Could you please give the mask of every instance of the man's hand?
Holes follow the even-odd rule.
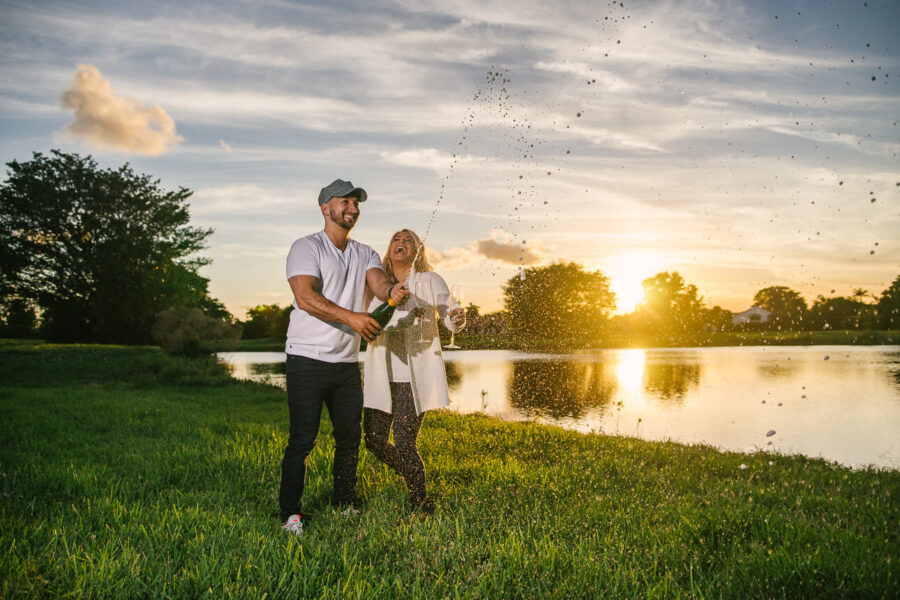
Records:
[[[380,324],[366,313],[354,313],[346,320],[353,330],[360,334],[363,339],[367,342],[372,342],[378,335],[382,328]]]

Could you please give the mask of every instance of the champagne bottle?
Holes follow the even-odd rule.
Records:
[[[368,315],[374,319],[383,327],[389,322],[395,311],[396,305],[392,297],[388,299],[388,300],[377,307]],[[360,351],[365,351],[367,347],[367,343],[365,339],[361,339],[360,347]]]

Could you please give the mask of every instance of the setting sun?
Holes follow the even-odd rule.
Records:
[[[643,298],[644,292],[641,284],[644,280],[665,269],[660,258],[653,254],[645,252],[636,252],[617,256],[608,261],[608,268],[600,268],[610,279],[611,290],[616,294],[616,313],[621,314],[630,313]]]

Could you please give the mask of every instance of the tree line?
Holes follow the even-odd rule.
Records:
[[[483,315],[477,305],[468,304],[466,333],[498,337],[507,336],[556,342],[582,347],[601,342],[607,336],[663,339],[675,342],[681,338],[707,332],[790,331],[900,329],[900,275],[878,296],[861,289],[854,290],[853,297],[817,297],[810,306],[798,291],[785,286],[770,286],[759,290],[753,297],[752,304],[770,312],[768,319],[733,325],[734,313],[718,306],[707,307],[694,284],[690,284],[677,272],[662,272],[643,280],[644,298],[631,313],[615,316],[615,294],[611,291],[609,279],[600,271],[586,271],[580,264],[571,262],[527,269],[509,279],[503,287],[504,309]],[[245,338],[284,338],[292,306],[272,304],[251,307],[242,323]]]
[[[155,342],[175,352],[201,352],[204,340],[243,337],[284,339],[292,307],[274,304],[252,307],[239,322],[208,292],[209,281],[198,273],[210,261],[199,254],[213,230],[191,226],[187,201],[193,192],[183,187],[171,192],[160,188],[159,181],[133,171],[128,164],[116,169],[101,169],[92,158],[53,150],[48,156],[35,152],[31,161],[7,163],[8,176],[0,189],[0,337],[39,336],[52,341],[139,344]],[[672,340],[704,332],[760,330],[782,331],[900,329],[900,276],[878,296],[859,288],[849,297],[816,298],[811,305],[796,291],[782,285],[763,288],[754,295],[753,304],[770,312],[768,320],[732,325],[733,314],[718,306],[707,307],[695,287],[676,272],[661,272],[643,281],[644,297],[632,313],[615,316],[616,299],[607,276],[572,262],[524,269],[503,285],[504,309],[483,315],[475,304],[467,306],[467,333],[485,336],[513,336],[522,340],[545,340],[577,347],[590,346],[612,335]]]
[[[734,313],[717,306],[706,306],[695,285],[689,283],[677,272],[661,272],[642,281],[644,297],[630,314],[615,315],[615,294],[610,290],[608,278],[599,271],[589,272],[574,262],[527,269],[507,281],[504,287],[504,309],[498,313],[481,316],[472,314],[470,332],[489,334],[507,333],[519,337],[558,342],[575,347],[598,345],[610,337],[621,339],[650,339],[673,343],[705,333],[761,331],[787,332],[791,331],[900,329],[900,275],[877,297],[862,289],[855,290],[852,297],[817,297],[810,306],[799,292],[785,286],[771,286],[761,289],[753,296],[752,304],[770,312],[767,319],[737,324],[733,323]]]

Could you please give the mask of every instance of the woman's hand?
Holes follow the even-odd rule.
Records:
[[[457,328],[461,328],[465,325],[466,321],[465,309],[461,307],[450,309],[448,312],[452,324]]]
[[[404,304],[409,298],[410,294],[408,288],[404,285],[397,284],[392,287],[390,296],[398,306]]]

